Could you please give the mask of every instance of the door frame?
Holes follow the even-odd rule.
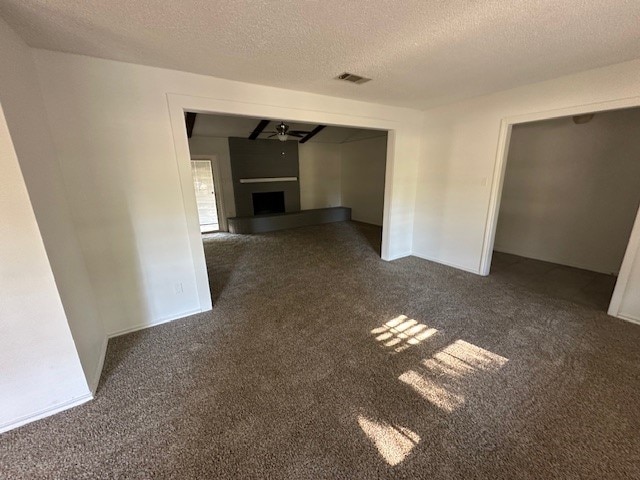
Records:
[[[609,315],[621,318],[636,323],[640,323],[640,319],[631,317],[621,312],[622,303],[626,292],[629,279],[631,275],[633,265],[640,250],[640,209],[639,207],[635,220],[619,273],[615,288],[611,300],[608,310]]]
[[[546,111],[502,118],[500,126],[500,130],[486,222],[484,238],[480,264],[480,275],[489,275],[491,264],[500,205],[503,189],[512,129],[514,125],[569,116],[638,107],[640,106],[640,97],[630,97],[625,99],[574,106]],[[626,317],[620,310],[635,259],[640,248],[640,207],[627,245],[608,311],[609,315],[640,323],[640,319]]]
[[[191,155],[191,160],[207,160],[210,162],[214,183],[214,193],[218,217],[219,231],[228,231],[225,205],[221,179],[221,173],[218,156],[214,154],[209,155]]]
[[[391,242],[400,242],[400,238],[393,234],[392,227],[406,223],[406,214],[395,204],[391,205],[394,197],[402,197],[402,193],[393,191],[396,160],[397,130],[402,126],[398,121],[378,117],[328,112],[318,105],[318,109],[300,108],[270,104],[254,103],[173,93],[167,93],[167,102],[169,118],[173,138],[187,231],[201,311],[212,310],[212,303],[207,269],[196,206],[190,162],[191,157],[185,125],[185,112],[244,116],[267,119],[277,121],[285,119],[289,121],[348,127],[357,127],[388,131],[387,141],[381,255],[382,260],[392,260],[410,255],[410,251],[396,252],[391,246]],[[405,133],[404,142],[408,141]]]

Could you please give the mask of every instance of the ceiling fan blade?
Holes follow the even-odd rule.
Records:
[[[276,136],[279,134],[275,133],[273,134],[268,136],[267,138],[271,138]]]
[[[306,135],[304,135],[297,133],[288,133],[288,135],[293,137],[303,138]]]
[[[293,134],[300,134],[305,135],[311,132],[308,131],[296,130],[293,130],[288,132],[288,133]]]

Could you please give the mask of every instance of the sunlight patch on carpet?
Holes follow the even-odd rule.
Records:
[[[495,372],[504,366],[509,360],[501,356],[462,340],[457,340],[436,353],[431,357],[422,361],[419,367],[406,371],[397,378],[409,386],[427,401],[447,413],[451,413],[465,403],[464,389],[469,377],[484,372]]]
[[[380,422],[367,417],[363,415],[358,415],[358,422],[359,426],[376,447],[379,453],[389,465],[393,466],[402,462],[419,442],[420,438],[418,434],[405,427],[391,425],[385,422]]]
[[[376,335],[375,339],[385,348],[391,348],[396,352],[400,352],[406,349],[419,344],[436,333],[438,331],[404,315],[401,315],[390,320],[380,327],[372,330],[371,334]]]

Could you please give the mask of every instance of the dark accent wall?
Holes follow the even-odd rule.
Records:
[[[229,141],[230,155],[236,210],[236,217],[253,216],[252,192],[261,192],[284,191],[285,200],[285,212],[295,212],[300,210],[300,194],[298,148],[297,140],[284,142],[263,139],[253,140],[230,137]],[[298,177],[296,182],[275,182],[242,184],[239,179],[246,178],[263,178],[266,177]]]

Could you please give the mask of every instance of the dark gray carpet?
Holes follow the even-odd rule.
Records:
[[[595,272],[522,257],[494,251],[491,269],[491,275],[498,276],[503,280],[512,284],[520,286],[527,290],[543,294],[548,297],[569,300],[606,313],[614,290],[617,277],[610,275]]]
[[[114,339],[110,343],[102,382],[95,401],[0,436],[0,477],[5,478],[285,478],[290,479],[357,478],[505,479],[640,478],[640,327],[607,316],[597,309],[527,289],[498,273],[486,279],[412,257],[388,263],[378,259],[380,230],[367,225],[342,223],[253,236],[213,235],[205,240],[215,304],[213,311]]]

